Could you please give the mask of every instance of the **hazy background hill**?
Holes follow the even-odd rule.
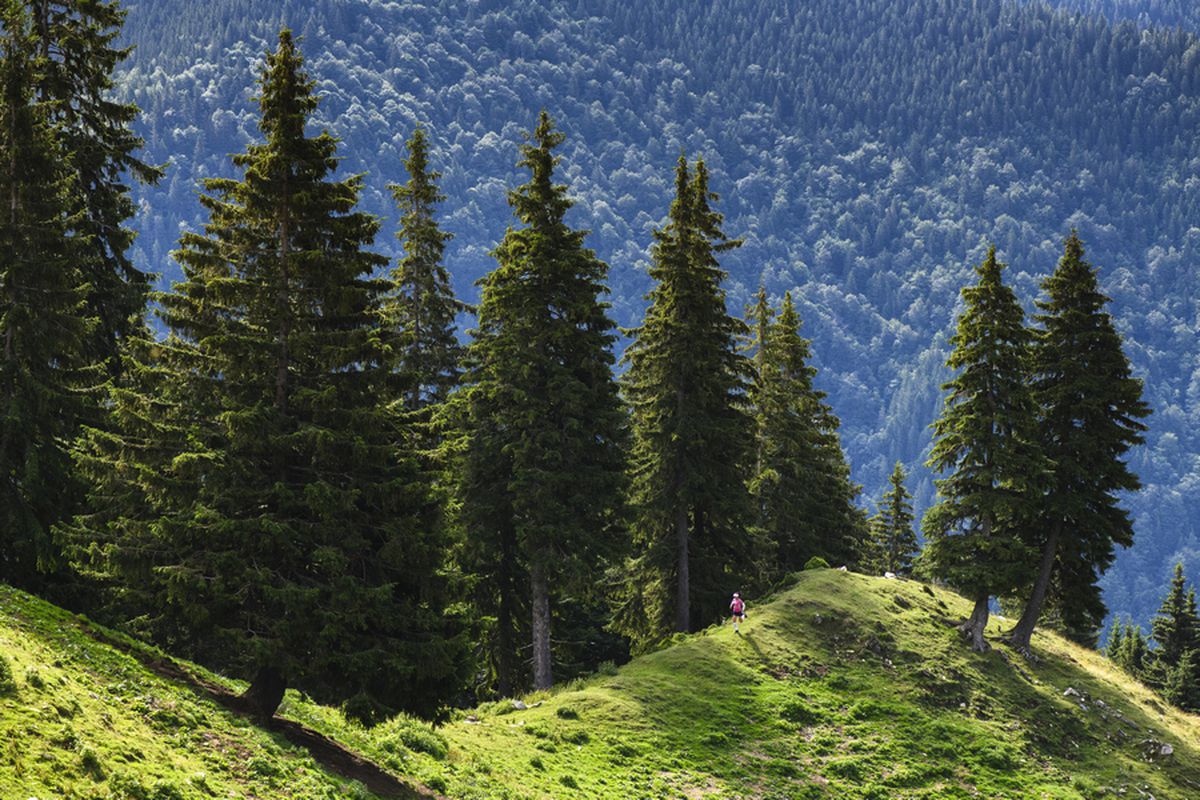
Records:
[[[345,170],[369,172],[365,206],[387,221],[378,249],[394,254],[394,214],[385,184],[402,180],[402,144],[418,121],[429,126],[446,189],[445,226],[456,235],[448,254],[458,291],[473,299],[475,281],[492,266],[488,253],[511,221],[505,191],[516,184],[516,144],[541,107],[552,112],[568,135],[562,170],[579,202],[573,222],[592,228],[590,244],[611,266],[614,314],[626,326],[642,315],[648,246],[669,200],[672,165],[682,149],[707,159],[731,233],[745,236],[745,246],[728,257],[730,304],[739,311],[761,280],[773,295],[795,289],[823,387],[843,421],[843,442],[867,498],[875,498],[896,459],[915,471],[911,486],[922,509],[934,491],[923,462],[961,287],[992,240],[1011,267],[1009,279],[1030,303],[1058,258],[1062,237],[1076,227],[1085,241],[1155,410],[1149,442],[1132,459],[1147,488],[1133,501],[1139,539],[1104,581],[1110,608],[1145,621],[1159,600],[1172,563],[1181,558],[1200,580],[1200,522],[1188,515],[1200,490],[1200,56],[1197,9],[1180,0],[1062,0],[1062,7],[996,0],[719,0],[703,4],[659,0],[387,2],[383,0],[129,0],[127,92],[142,106],[150,161],[172,161],[164,183],[142,194],[137,260],[169,281],[179,274],[168,255],[183,228],[203,221],[195,195],[199,177],[230,174],[228,157],[255,133],[252,82],[265,49],[283,23],[298,31],[324,101],[318,117],[344,141]]]

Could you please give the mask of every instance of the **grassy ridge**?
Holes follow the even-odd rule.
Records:
[[[524,697],[525,710],[508,701],[487,704],[436,730],[404,718],[368,731],[348,722],[338,713],[289,692],[282,713],[330,736],[385,767],[455,798],[1013,798],[1153,798],[1175,800],[1200,797],[1200,719],[1169,709],[1098,656],[1048,634],[1035,637],[1040,663],[970,653],[947,622],[968,611],[965,600],[915,584],[823,570],[806,573],[770,602],[755,604],[741,637],[724,625],[552,693]],[[150,674],[138,661],[92,640],[75,617],[0,587],[0,646],[14,673],[15,692],[0,693],[0,798],[38,798],[372,797],[365,789],[323,771],[307,754],[190,691]]]

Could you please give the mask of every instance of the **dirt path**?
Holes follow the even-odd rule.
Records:
[[[408,783],[330,738],[295,721],[275,716],[265,725],[265,729],[281,734],[293,744],[305,748],[317,762],[331,772],[343,778],[360,782],[377,796],[407,800],[450,800],[426,787]],[[187,686],[234,712],[259,724],[241,696],[192,672],[179,662],[167,657],[143,652],[127,643],[91,626],[81,624],[81,629],[95,640],[128,654],[157,675]]]

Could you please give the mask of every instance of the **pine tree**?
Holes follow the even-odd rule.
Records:
[[[911,574],[914,560],[919,549],[917,538],[913,526],[914,521],[911,498],[905,486],[906,476],[901,463],[897,462],[889,479],[890,486],[881,503],[874,535],[876,551],[879,555],[878,571],[899,574]]]
[[[800,322],[790,294],[786,294],[777,316],[769,307],[762,288],[750,315],[755,335],[753,342],[755,377],[748,396],[756,424],[756,463],[749,489],[756,502],[758,526],[772,544],[773,572],[799,571],[808,559],[818,555],[833,563],[845,563],[856,560],[860,543],[866,541],[861,515],[853,502],[859,490],[849,481],[849,470],[837,438],[838,420],[812,383],[817,371],[810,364],[810,342],[799,335]]]
[[[1145,675],[1148,652],[1145,637],[1140,626],[1134,625],[1130,620],[1126,626],[1122,640],[1122,646],[1116,659],[1119,665],[1128,673],[1140,679]]]
[[[51,539],[51,527],[76,506],[77,489],[66,447],[88,406],[87,385],[97,382],[82,351],[95,323],[85,308],[87,285],[79,264],[87,242],[80,234],[80,187],[66,167],[67,155],[53,128],[49,104],[38,100],[32,91],[41,66],[30,19],[21,2],[4,0],[0,49],[0,189],[4,209],[0,235],[0,580],[29,586],[57,560],[58,552]]]
[[[1187,590],[1182,563],[1177,563],[1169,590],[1152,622],[1150,638],[1156,644],[1147,673],[1148,682],[1157,688],[1164,689],[1173,670],[1177,669],[1183,660],[1185,654],[1190,650],[1200,649],[1200,622],[1197,618],[1194,595]]]
[[[429,167],[428,140],[424,129],[417,126],[407,144],[408,156],[404,163],[409,175],[408,183],[390,186],[401,215],[401,227],[397,235],[405,251],[392,275],[395,289],[385,307],[385,318],[396,332],[395,351],[398,372],[405,385],[405,408],[410,411],[417,411],[429,405],[443,402],[458,382],[463,349],[455,335],[455,316],[469,308],[454,297],[443,258],[444,248],[452,236],[440,230],[435,215],[436,206],[446,199],[436,184],[441,175]]]
[[[97,539],[117,533],[101,554],[127,584],[148,576],[157,627],[183,635],[182,648],[212,664],[253,677],[245,702],[262,716],[271,716],[289,684],[328,702],[344,702],[347,713],[371,722],[400,709],[436,713],[465,678],[465,644],[442,614],[448,599],[442,570],[446,548],[436,535],[436,504],[387,397],[391,370],[381,346],[381,306],[387,282],[369,276],[386,261],[367,250],[379,226],[371,216],[354,211],[362,179],[332,180],[338,142],[326,132],[311,138],[304,129],[318,102],[290,33],[284,30],[262,73],[260,102],[262,140],[233,158],[242,179],[209,179],[202,202],[211,215],[203,233],[185,233],[177,254],[185,279],[158,299],[169,335],[163,344],[144,348],[125,390],[113,393],[114,416],[123,429],[91,435],[83,461],[93,472],[110,469],[96,490],[124,503],[119,514],[80,519]]]
[[[938,480],[938,499],[922,520],[934,573],[975,600],[973,614],[960,628],[979,652],[989,648],[984,638],[990,597],[1012,591],[1028,577],[1030,553],[1019,534],[1021,522],[1031,517],[1031,506],[1042,493],[1049,465],[1037,444],[1036,408],[1027,385],[1029,334],[1023,324],[1023,313],[1011,289],[1002,283],[1002,268],[993,247],[977,270],[978,284],[962,289],[966,307],[951,342],[954,349],[946,363],[958,374],[942,388],[948,393],[941,416],[934,424],[934,443],[928,466],[949,476]]]
[[[39,68],[35,80],[37,97],[48,109],[49,121],[62,141],[62,157],[81,188],[82,205],[74,228],[83,247],[78,257],[88,286],[85,315],[97,318],[86,339],[89,358],[106,362],[113,371],[119,367],[118,348],[123,339],[140,334],[151,278],[132,263],[127,253],[135,235],[128,223],[136,211],[128,183],[130,178],[150,184],[160,179],[163,169],[145,164],[136,154],[144,143],[132,130],[139,111],[135,104],[114,100],[114,73],[131,50],[116,46],[126,14],[118,0],[25,0],[32,18],[33,35],[39,58]]]
[[[465,401],[469,408],[463,469],[462,518],[474,565],[490,570],[492,597],[498,597],[501,647],[511,649],[496,659],[506,673],[513,669],[517,609],[528,603],[533,652],[533,686],[541,690],[553,684],[552,602],[563,595],[588,596],[608,561],[620,554],[624,416],[612,371],[615,328],[600,297],[606,290],[607,266],[584,246],[586,232],[570,229],[564,218],[572,204],[565,186],[554,184],[555,150],[565,139],[543,111],[528,143],[522,146],[520,165],[530,170],[530,181],[509,194],[509,202],[523,228],[509,229],[494,252],[498,267],[483,279],[478,328],[469,349]],[[515,688],[512,674],[501,675],[501,690]],[[527,581],[521,594],[519,574]]]
[[[1111,661],[1118,662],[1120,654],[1124,645],[1124,628],[1120,620],[1114,617],[1110,631],[1107,640],[1104,652],[1106,657]]]
[[[638,642],[654,641],[673,631],[691,631],[695,622],[711,620],[722,613],[731,587],[748,578],[755,544],[746,537],[753,508],[745,484],[754,457],[752,420],[743,407],[752,364],[736,347],[746,325],[727,313],[718,254],[739,244],[721,233],[721,216],[711,209],[707,170],[701,160],[692,174],[682,156],[676,170],[675,194],[666,227],[655,232],[650,275],[655,282],[643,325],[627,332],[634,338],[625,353],[624,391],[632,410],[631,505],[636,556],[626,573],[627,587],[616,625]]]
[[[1012,647],[1029,654],[1032,632],[1041,614],[1056,569],[1058,573],[1060,614],[1069,626],[1094,632],[1106,614],[1096,581],[1113,562],[1115,546],[1133,544],[1132,520],[1119,505],[1119,494],[1138,490],[1140,483],[1121,458],[1132,446],[1143,441],[1144,424],[1139,421],[1151,413],[1141,397],[1142,381],[1134,378],[1119,335],[1104,308],[1109,299],[1098,291],[1095,270],[1085,261],[1082,243],[1073,232],[1064,243],[1064,254],[1055,272],[1042,283],[1048,299],[1036,303],[1040,311],[1032,358],[1034,397],[1040,409],[1041,439],[1045,453],[1053,463],[1051,484],[1036,510],[1037,520],[1026,528],[1026,541],[1042,553],[1038,574],[1023,613],[1010,635]]]
[[[1181,654],[1179,663],[1166,672],[1163,682],[1163,697],[1168,702],[1187,711],[1194,712],[1200,710],[1200,650],[1190,649]]]

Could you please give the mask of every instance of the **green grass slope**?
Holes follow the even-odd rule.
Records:
[[[281,733],[266,731],[222,706],[207,693],[148,669],[144,662],[171,664],[161,653],[94,626],[87,621],[0,584],[0,800],[189,800],[205,798],[366,798],[375,797],[356,781],[343,779],[320,766],[307,750],[291,744]],[[189,665],[188,671],[215,685],[237,686]]]
[[[740,637],[725,625],[683,638],[669,647],[548,694],[527,696],[520,711],[509,701],[486,704],[437,730],[403,719],[369,731],[347,722],[339,713],[289,693],[281,712],[390,770],[453,798],[621,798],[831,798],[1012,798],[1193,800],[1200,797],[1200,719],[1168,708],[1097,655],[1049,634],[1035,637],[1039,663],[1011,658],[1002,647],[986,655],[971,654],[948,623],[970,610],[958,596],[917,585],[819,569],[767,602],[753,604]],[[89,639],[78,620],[11,591],[0,589],[0,648],[12,664],[16,693],[0,694],[0,798],[57,797],[371,797],[368,791],[326,773],[306,755],[190,691],[148,674],[139,662]],[[137,781],[143,794],[130,792],[121,781]]]

